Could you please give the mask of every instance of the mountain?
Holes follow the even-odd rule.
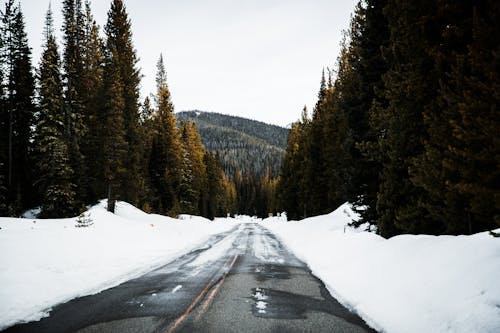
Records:
[[[244,118],[195,110],[180,112],[176,114],[179,121],[194,121],[201,136],[204,146],[209,150],[220,153],[225,173],[231,177],[238,171],[259,176],[263,176],[268,168],[271,177],[276,177],[279,173],[281,162],[285,152],[289,130],[282,127]]]

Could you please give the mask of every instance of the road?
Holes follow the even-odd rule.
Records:
[[[312,275],[308,267],[291,254],[274,235],[258,223],[241,223],[228,232],[213,236],[199,247],[164,266],[140,277],[94,295],[78,298],[55,307],[48,317],[36,322],[14,326],[4,332],[52,332],[106,333],[111,332],[160,332],[164,333],[181,332],[376,332],[365,324],[361,318],[347,310],[330,295],[321,281]]]

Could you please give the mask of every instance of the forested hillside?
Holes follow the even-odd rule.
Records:
[[[190,120],[195,123],[200,134],[203,144],[208,150],[219,153],[226,173],[231,177],[237,172],[244,174],[250,174],[261,177],[268,171],[271,177],[277,177],[279,173],[281,162],[284,156],[288,134],[288,129],[244,118],[208,112],[196,111],[185,111],[177,113],[178,120],[182,121]]]

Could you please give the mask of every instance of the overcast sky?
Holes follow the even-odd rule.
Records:
[[[155,66],[161,52],[164,57],[168,81],[176,111],[196,109],[240,116],[279,125],[285,126],[297,120],[304,105],[311,109],[315,102],[323,67],[332,67],[336,61],[343,29],[347,29],[356,1],[351,0],[133,0],[124,0],[132,25],[134,46],[140,59],[139,65],[142,75],[141,99],[154,90]],[[33,62],[38,65],[40,58],[44,18],[50,0],[21,0],[22,10],[25,16],[29,42],[33,50]],[[93,14],[102,29],[105,24],[111,0],[93,0],[92,4]],[[60,31],[61,25],[61,0],[52,0],[55,28]]]

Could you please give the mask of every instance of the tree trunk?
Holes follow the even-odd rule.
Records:
[[[115,211],[116,200],[112,197],[112,185],[110,182],[108,185],[108,193],[107,206],[107,210],[112,213],[116,212]]]

